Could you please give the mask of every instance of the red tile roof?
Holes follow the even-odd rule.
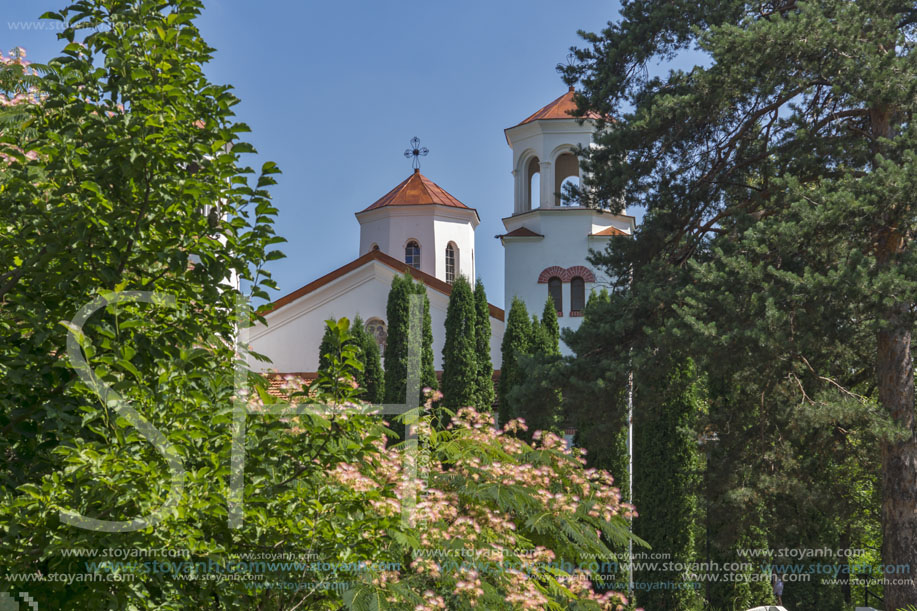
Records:
[[[271,373],[265,374],[268,383],[267,392],[276,397],[283,399],[289,399],[292,392],[298,391],[300,386],[304,386],[308,387],[317,377],[317,373],[313,372],[293,372],[289,373]]]
[[[260,313],[264,315],[275,311],[360,267],[374,260],[384,264],[399,272],[408,272],[417,280],[430,287],[448,296],[451,295],[452,285],[417,269],[379,250],[372,250],[347,264],[284,296],[267,305]],[[490,316],[500,321],[504,321],[504,311],[489,303]]]
[[[624,236],[631,235],[615,227],[609,227],[605,229],[595,233],[589,234],[590,237],[605,236]]]
[[[308,388],[311,384],[318,376],[318,372],[296,372],[284,373],[273,372],[264,374],[268,383],[267,392],[272,395],[280,399],[289,400],[292,393],[291,386],[300,385],[304,386]],[[501,370],[493,370],[492,377],[492,381],[496,387],[499,383]],[[436,371],[437,380],[441,383],[442,379],[442,371]],[[494,404],[499,400],[495,397]]]
[[[419,169],[415,169],[413,174],[381,198],[361,212],[365,212],[387,206],[418,205],[435,204],[458,208],[473,210],[464,204],[419,172]]]
[[[505,234],[501,234],[496,236],[497,238],[514,237],[544,237],[543,235],[535,232],[525,227],[520,227],[516,229]]]
[[[568,92],[553,101],[540,109],[519,123],[517,126],[529,123],[537,120],[566,119],[579,118],[574,116],[577,106],[574,99],[575,91],[571,85]],[[589,111],[582,118],[598,119],[603,118],[597,113]]]

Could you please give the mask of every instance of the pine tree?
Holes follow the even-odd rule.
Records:
[[[474,294],[476,318],[475,324],[477,366],[477,388],[475,405],[479,411],[489,411],[493,408],[495,393],[493,378],[493,365],[491,359],[491,338],[490,309],[483,283],[479,278],[476,283]]]
[[[362,318],[358,314],[352,323],[351,332],[353,339],[358,348],[359,358],[363,366],[363,370],[357,373],[357,383],[365,390],[361,398],[365,401],[375,404],[383,403],[384,398],[384,372],[382,368],[380,352],[375,339],[365,328]]]
[[[479,386],[479,365],[476,353],[476,311],[474,295],[468,281],[464,276],[459,276],[453,283],[445,321],[445,340],[443,354],[443,405],[452,409],[475,405]]]
[[[912,510],[917,480],[917,429],[911,337],[915,323],[917,279],[914,151],[917,147],[914,44],[917,10],[911,1],[737,2],[652,2],[637,0],[623,4],[621,21],[591,36],[564,73],[570,83],[581,81],[580,110],[619,115],[595,136],[598,146],[585,150],[586,190],[593,205],[622,201],[645,209],[643,225],[634,239],[616,239],[593,263],[604,268],[625,297],[605,325],[596,350],[618,371],[632,363],[637,371],[661,347],[678,345],[721,390],[711,396],[710,419],[722,435],[717,496],[708,500],[723,515],[735,515],[711,543],[721,548],[757,537],[763,524],[769,546],[795,534],[834,529],[823,526],[847,522],[851,479],[828,475],[857,459],[881,472],[882,564],[917,566],[917,517]],[[708,54],[708,64],[651,78],[642,67],[697,47]],[[900,581],[885,585],[885,608],[897,609],[917,600],[917,584]],[[833,592],[804,606],[836,610]],[[713,608],[734,604],[724,597]],[[830,468],[813,464],[815,455]],[[795,604],[790,587],[785,600]]]
[[[509,391],[513,386],[518,384],[522,374],[518,369],[518,359],[529,352],[532,331],[532,327],[526,307],[524,302],[514,296],[508,314],[501,347],[502,355],[501,375],[499,381],[499,419],[502,424],[518,415],[513,413],[509,400]]]

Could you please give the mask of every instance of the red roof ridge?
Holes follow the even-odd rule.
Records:
[[[379,250],[373,250],[350,262],[266,305],[260,313],[264,315],[274,312],[283,307],[360,267],[371,261],[376,260],[400,272],[409,272],[412,277],[429,287],[446,295],[450,296],[453,286],[427,273],[413,267]],[[503,322],[505,313],[501,308],[488,303],[491,317]]]
[[[522,226],[505,234],[501,234],[494,237],[500,238],[511,237],[545,237],[541,234],[537,233],[530,229],[526,227]]]
[[[616,227],[611,226],[598,232],[590,233],[589,236],[626,236],[631,235],[626,232]]]

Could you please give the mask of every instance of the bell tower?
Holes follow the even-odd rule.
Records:
[[[582,171],[575,151],[591,146],[599,115],[589,113],[583,118],[573,117],[576,105],[572,86],[569,91],[512,127],[505,129],[506,140],[513,152],[514,199],[512,215],[502,219],[507,233],[499,235],[505,252],[505,309],[509,308],[514,297],[522,299],[530,313],[540,314],[548,297],[554,300],[561,328],[578,328],[588,295],[607,281],[598,270],[592,269],[587,260],[590,249],[603,250],[613,237],[633,235],[635,218],[620,213],[585,207],[566,200],[563,186],[570,181],[578,186]]]

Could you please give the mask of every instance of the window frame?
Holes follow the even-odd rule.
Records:
[[[575,276],[570,279],[570,297],[571,316],[580,315],[585,307],[586,300],[585,279],[580,276]],[[577,284],[582,293],[579,296],[579,305],[577,302]]]
[[[548,292],[548,296],[551,297],[554,303],[558,316],[563,316],[563,279],[558,276],[552,276],[547,280]],[[557,296],[555,296],[553,287],[556,287]]]
[[[421,250],[419,242],[415,239],[411,239],[406,242],[404,249],[404,262],[411,267],[419,270],[421,266]],[[414,248],[416,251],[409,254],[409,249]],[[409,257],[415,261],[416,262],[409,261]]]
[[[449,242],[446,246],[445,253],[445,281],[449,284],[453,284],[457,275],[458,270],[457,259],[457,248],[453,242]]]

